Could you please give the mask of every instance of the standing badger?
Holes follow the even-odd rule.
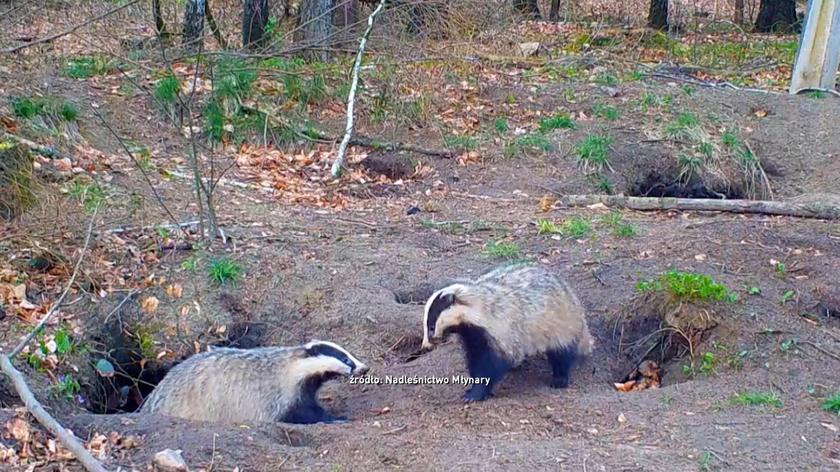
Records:
[[[315,340],[301,346],[289,347],[267,347],[251,349],[217,348],[190,357],[170,370],[141,407],[140,413],[157,413],[194,420],[232,423],[277,421],[303,424],[343,421],[347,418],[332,416],[320,406],[316,398],[317,392],[324,382],[337,377],[364,374],[369,368],[336,343]]]
[[[474,378],[490,378],[489,383],[475,383],[463,396],[464,402],[485,401],[509,369],[518,365],[528,356],[546,353],[553,371],[552,387],[565,389],[569,382],[569,373],[578,356],[591,354],[593,342],[586,323],[583,307],[564,280],[542,268],[533,266],[511,265],[497,268],[472,281],[454,283],[434,293],[425,304],[423,349],[427,350],[451,332],[458,333],[462,339],[469,375]]]

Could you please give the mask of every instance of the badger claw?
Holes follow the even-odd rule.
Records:
[[[484,401],[490,396],[488,391],[485,389],[480,389],[473,387],[468,390],[464,393],[463,398],[464,403],[470,403]]]

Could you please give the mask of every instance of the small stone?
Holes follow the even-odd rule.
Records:
[[[527,42],[519,44],[519,48],[521,55],[525,57],[536,56],[539,50],[540,46],[540,42]]]
[[[181,450],[166,449],[157,453],[156,453],[153,459],[153,463],[158,470],[162,472],[186,472],[189,470],[186,463],[181,454]]]

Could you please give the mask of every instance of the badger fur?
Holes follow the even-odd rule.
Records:
[[[528,356],[546,354],[553,371],[552,387],[563,388],[568,387],[570,370],[578,357],[590,355],[594,344],[586,322],[583,306],[563,279],[543,268],[525,265],[511,265],[494,269],[472,281],[460,281],[447,286],[432,294],[425,306],[423,323],[424,327],[423,350],[429,350],[451,332],[459,334],[464,348],[467,366],[471,377],[490,378],[489,383],[475,383],[464,395],[464,402],[485,401],[509,369],[518,365]]]
[[[275,421],[304,424],[343,421],[347,418],[332,416],[319,405],[316,396],[319,389],[324,382],[337,377],[364,374],[369,368],[347,351],[335,343],[314,340],[304,345],[291,347],[266,347],[250,349],[216,348],[190,357],[172,368],[146,399],[140,410],[141,413],[158,413],[192,420],[231,423]]]

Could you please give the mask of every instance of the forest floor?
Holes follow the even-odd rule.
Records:
[[[216,211],[229,244],[198,245],[194,228],[173,229],[160,200],[179,222],[194,219],[196,206],[189,179],[189,143],[150,97],[162,64],[136,58],[126,74],[113,70],[68,78],[67,64],[91,43],[63,37],[47,50],[32,50],[0,65],[0,96],[58,97],[72,103],[78,114],[66,121],[21,115],[11,101],[0,104],[5,131],[57,146],[69,159],[38,159],[44,200],[19,221],[1,228],[3,312],[0,316],[0,350],[11,349],[67,283],[94,205],[100,205],[92,244],[69,302],[41,339],[51,355],[18,360],[38,397],[112,468],[148,470],[155,452],[179,448],[192,470],[559,470],[837,470],[840,466],[840,415],[823,407],[840,393],[840,222],[702,212],[639,212],[565,207],[556,199],[565,194],[722,195],[739,198],[840,200],[839,100],[833,95],[779,93],[786,66],[745,73],[720,72],[717,82],[748,78],[742,83],[710,87],[711,72],[672,68],[631,67],[608,48],[627,49],[627,37],[597,49],[609,35],[538,22],[512,30],[505,54],[458,62],[404,63],[367,79],[358,132],[371,137],[457,151],[451,158],[352,147],[348,173],[336,182],[327,177],[335,145],[299,143],[276,145],[273,133],[255,133],[242,143],[202,149],[225,174],[216,191]],[[338,342],[371,366],[371,376],[450,376],[466,373],[456,341],[417,358],[424,298],[448,279],[473,275],[516,259],[542,264],[565,277],[584,303],[597,348],[574,373],[568,390],[551,389],[547,362],[533,358],[508,375],[490,401],[464,406],[461,385],[351,385],[347,380],[326,384],[322,403],[353,420],[346,424],[299,426],[268,424],[225,426],[114,412],[114,388],[92,366],[106,357],[145,393],[173,361],[217,343],[246,346],[299,344],[314,338]],[[737,296],[714,305],[716,322],[686,354],[662,359],[662,387],[621,393],[615,387],[635,366],[639,355],[619,348],[621,334],[638,339],[660,328],[646,317],[637,285],[672,269],[706,274]],[[78,468],[20,409],[19,401],[0,377],[0,469]],[[293,116],[288,83],[262,69],[246,102]],[[343,128],[342,91],[327,78],[327,96],[301,107],[325,131]],[[789,53],[791,39],[763,37],[748,43],[757,58]],[[538,56],[515,59],[519,42],[541,41]],[[217,283],[221,260],[242,272],[226,283]],[[134,159],[101,123],[97,113],[126,141]],[[726,58],[725,37],[704,52]],[[192,77],[192,64],[175,63],[178,77]],[[271,95],[278,87],[286,92],[286,103]]]

